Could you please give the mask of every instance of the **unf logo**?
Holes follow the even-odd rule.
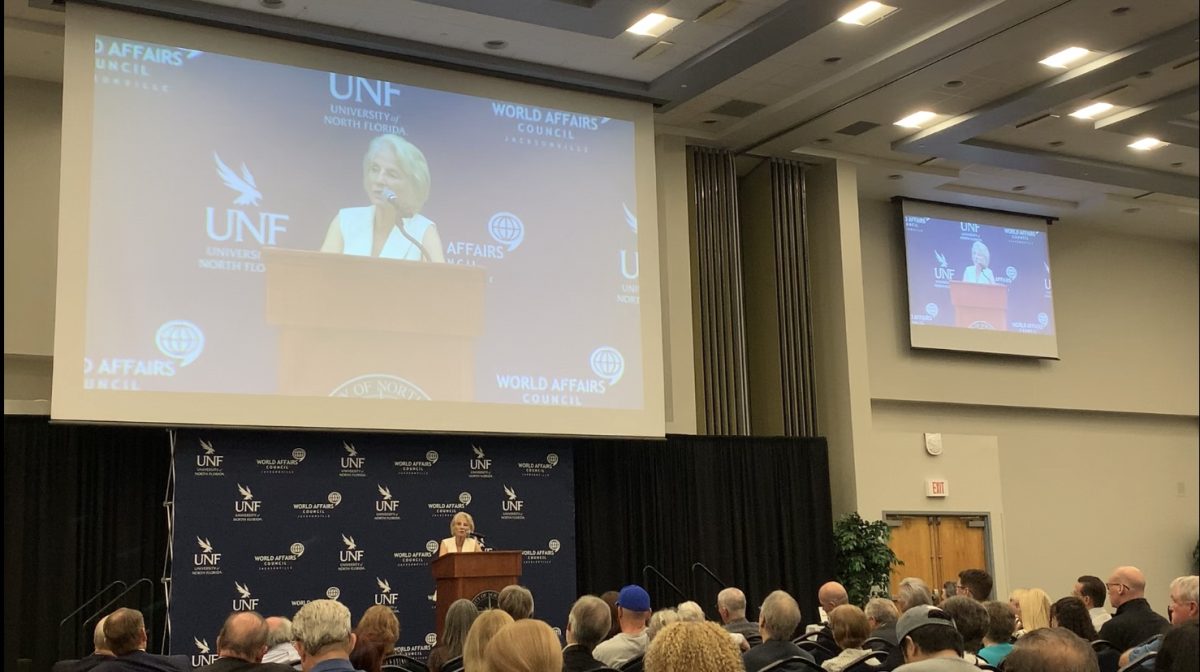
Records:
[[[202,454],[196,456],[196,463],[198,467],[212,467],[219,468],[223,460],[223,456],[215,454],[215,449],[211,442],[200,439],[199,443],[202,450]]]
[[[375,594],[374,599],[376,605],[395,606],[398,595],[393,594],[388,580],[376,577],[379,592]]]
[[[488,232],[496,242],[506,246],[510,252],[515,250],[523,241],[525,233],[522,221],[515,215],[509,212],[498,212],[491,217],[488,223]]]
[[[193,641],[197,649],[198,653],[191,655],[191,663],[193,667],[196,667],[213,664],[219,656],[210,652],[211,648],[206,639],[198,638],[194,636]]]
[[[472,499],[472,495],[468,492],[461,492],[458,498],[460,503],[467,507],[471,503]]]
[[[242,499],[235,501],[235,512],[240,513],[257,513],[262,502],[255,500],[252,492],[249,487],[238,484],[237,487]]]
[[[520,512],[523,507],[523,500],[518,499],[515,490],[504,484],[505,499],[502,502],[502,512]]]
[[[376,511],[382,513],[388,513],[397,511],[399,502],[394,500],[389,488],[382,485],[376,485],[381,498],[375,502]]]
[[[348,455],[341,457],[341,467],[344,469],[362,469],[366,458],[359,457],[356,449],[352,444],[345,442],[343,445]]]
[[[357,548],[357,544],[353,537],[342,534],[342,540],[347,548],[339,552],[339,560],[344,563],[353,562],[362,562],[364,551]]]
[[[602,346],[592,352],[589,359],[591,369],[595,375],[607,381],[609,385],[613,385],[620,380],[624,372],[625,365],[623,357],[617,349],[607,346]]]
[[[221,559],[221,554],[215,552],[211,543],[208,539],[196,536],[196,540],[202,552],[194,554],[194,564],[196,567],[209,566],[216,567]]]
[[[276,245],[277,234],[288,231],[285,223],[290,218],[284,214],[260,212],[256,223],[242,209],[228,208],[225,213],[224,231],[219,231],[214,208],[209,206],[206,210],[207,220],[207,234],[213,241],[226,241],[232,239],[240,243],[252,238],[260,244]],[[254,177],[243,162],[240,173],[234,171],[221,160],[218,154],[213,152],[217,173],[224,185],[238,194],[232,202],[239,206],[258,206],[263,196],[257,187]]]
[[[471,445],[474,455],[474,456],[470,461],[470,468],[473,470],[486,470],[490,469],[491,459],[486,458],[483,450],[477,446]]]
[[[167,357],[177,360],[181,367],[185,367],[197,359],[204,349],[205,341],[203,332],[199,327],[190,321],[182,320],[172,320],[162,324],[158,329],[155,336],[155,343],[160,352]]]
[[[954,276],[955,270],[948,267],[948,263],[946,257],[936,250],[934,250],[935,257],[938,265],[934,269],[935,280],[944,281],[950,281],[954,280]]]
[[[247,585],[235,581],[235,586],[238,596],[232,600],[232,611],[252,611],[258,609],[259,598],[251,598],[251,592]]]
[[[334,586],[330,586],[325,592],[326,598],[333,600],[338,600],[341,593],[339,588]]]

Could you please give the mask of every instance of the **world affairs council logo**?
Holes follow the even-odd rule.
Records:
[[[307,453],[305,449],[301,448],[294,448],[290,454],[290,459],[262,458],[255,459],[255,463],[264,474],[294,474],[296,468],[307,458]]]
[[[341,593],[340,588],[332,586],[326,589],[325,594],[326,598],[328,599],[337,601],[340,597]]]
[[[608,385],[615,385],[623,375],[625,367],[625,362],[621,353],[615,347],[603,346],[594,350],[589,357],[591,369],[596,376],[607,381]]]
[[[487,227],[489,233],[496,242],[506,247],[509,253],[516,250],[523,241],[525,234],[525,228],[523,222],[515,214],[508,212],[496,212],[489,220]]]
[[[194,323],[186,320],[172,320],[162,324],[156,332],[155,339],[156,346],[163,355],[176,361],[181,368],[186,367],[196,360],[203,352],[205,345],[205,339],[203,331]]]

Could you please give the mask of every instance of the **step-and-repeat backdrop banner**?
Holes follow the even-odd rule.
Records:
[[[435,588],[429,567],[456,511],[468,511],[491,548],[524,551],[522,584],[534,593],[536,614],[562,633],[576,587],[573,466],[568,443],[524,437],[428,437],[373,434],[186,430],[174,434],[175,481],[170,646],[173,653],[190,653],[194,666],[216,660],[216,635],[230,611],[254,610],[266,616],[291,616],[312,599],[333,598],[347,605],[356,621],[373,604],[394,608],[401,624],[400,646],[410,655],[424,660],[435,641]]]

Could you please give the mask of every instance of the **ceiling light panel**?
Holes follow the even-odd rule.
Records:
[[[1089,55],[1091,52],[1084,48],[1073,46],[1056,53],[1038,62],[1049,67],[1060,68],[1066,68],[1071,64],[1079,61]]]
[[[897,11],[896,7],[891,6],[872,0],[860,5],[838,18],[839,22],[855,25],[865,26],[876,22]]]
[[[1170,144],[1152,137],[1147,137],[1139,139],[1135,142],[1128,145],[1129,148],[1141,151],[1146,151],[1160,148],[1168,144]]]
[[[650,13],[627,29],[628,32],[640,35],[655,37],[660,37],[682,23],[682,19],[672,17],[659,13]]]
[[[917,111],[893,123],[895,125],[907,128],[921,128],[932,120],[936,119],[939,115],[930,111]]]
[[[1070,113],[1071,117],[1091,120],[1113,109],[1114,105],[1104,102],[1097,102]]]

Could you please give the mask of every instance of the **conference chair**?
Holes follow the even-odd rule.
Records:
[[[441,668],[442,672],[462,672],[464,669],[464,661],[462,656],[457,656],[446,661]]]
[[[867,672],[878,669],[888,656],[888,651],[872,651],[853,660],[844,668],[844,672]],[[875,661],[879,664],[872,665],[870,661]]]
[[[753,633],[749,635],[744,635],[747,642],[752,648],[759,645],[763,642],[761,634],[757,633]]]
[[[1110,642],[1106,640],[1096,640],[1091,643],[1092,647],[1096,654],[1100,672],[1117,672],[1119,667],[1119,660],[1122,652]]]
[[[618,669],[622,672],[643,672],[644,666],[644,654],[642,654],[630,659],[621,665]]]
[[[862,648],[874,651],[879,651],[890,652],[897,647],[896,645],[885,639],[880,637],[871,637],[863,642]]]
[[[1158,654],[1157,650],[1145,654],[1133,660],[1124,667],[1120,668],[1119,672],[1134,672],[1141,669],[1142,665],[1154,659]],[[1151,665],[1149,669],[1153,669],[1153,665]]]
[[[821,666],[801,656],[791,656],[771,663],[761,668],[758,672],[824,672]]]
[[[832,649],[820,641],[809,639],[802,639],[799,641],[794,642],[798,647],[812,655],[818,666],[825,661],[838,656],[839,650]]]
[[[426,664],[403,654],[393,653],[385,658],[381,667],[384,672],[428,672],[428,668]]]

